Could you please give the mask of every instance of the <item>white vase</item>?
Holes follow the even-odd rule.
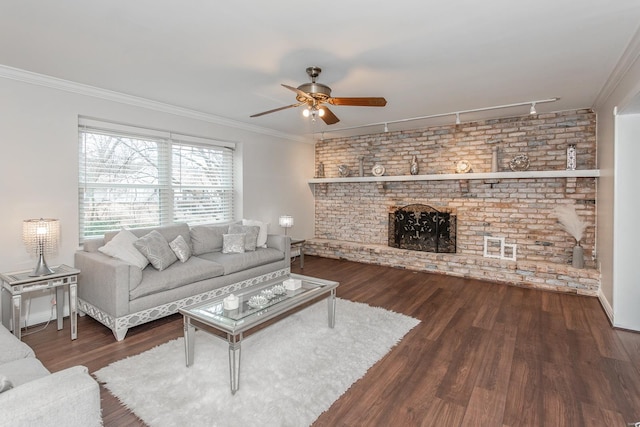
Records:
[[[574,246],[573,251],[572,262],[572,266],[575,268],[583,268],[584,266],[584,254],[583,247],[578,244],[578,245]]]

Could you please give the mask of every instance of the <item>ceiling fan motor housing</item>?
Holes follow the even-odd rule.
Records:
[[[298,86],[298,90],[299,90],[308,94],[317,100],[324,101],[330,97],[331,92],[331,88],[323,84],[319,83],[311,82],[313,83],[306,83]],[[297,94],[296,99],[301,102],[307,101],[309,100]]]

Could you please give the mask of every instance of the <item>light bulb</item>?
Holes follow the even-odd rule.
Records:
[[[309,108],[305,108],[302,113],[304,117],[309,117],[310,113],[310,112]]]
[[[318,108],[318,115],[319,117],[323,117],[325,113],[324,109],[320,108],[319,110]]]
[[[535,102],[534,101],[531,105],[530,111],[531,112],[529,113],[533,115],[537,113],[536,110],[535,106]]]

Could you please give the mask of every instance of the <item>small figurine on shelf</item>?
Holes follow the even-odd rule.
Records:
[[[414,155],[410,163],[410,174],[413,175],[418,175],[419,171],[419,166],[416,155]]]
[[[324,178],[325,176],[324,166],[323,162],[319,162],[317,169],[317,178]]]
[[[338,166],[339,176],[342,177],[348,177],[350,173],[349,168],[348,166],[343,164]]]

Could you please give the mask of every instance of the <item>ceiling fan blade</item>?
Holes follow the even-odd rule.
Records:
[[[385,106],[387,102],[385,98],[381,97],[346,97],[348,98],[340,97],[335,98],[329,98],[327,102],[333,105],[356,106],[363,106],[380,107]]]
[[[255,114],[250,116],[251,118],[256,117],[257,117],[268,114],[286,109],[287,109],[300,106],[301,105],[305,103],[301,102],[298,102],[300,103],[292,104],[287,106],[281,107],[274,109]]]
[[[294,92],[304,99],[310,100],[313,101],[314,99],[312,96],[305,92],[300,90],[299,89],[285,84],[280,84],[284,87]]]
[[[324,111],[324,113],[321,117],[321,118],[327,125],[331,125],[336,123],[340,121],[334,113],[325,106],[323,105],[318,108]]]

